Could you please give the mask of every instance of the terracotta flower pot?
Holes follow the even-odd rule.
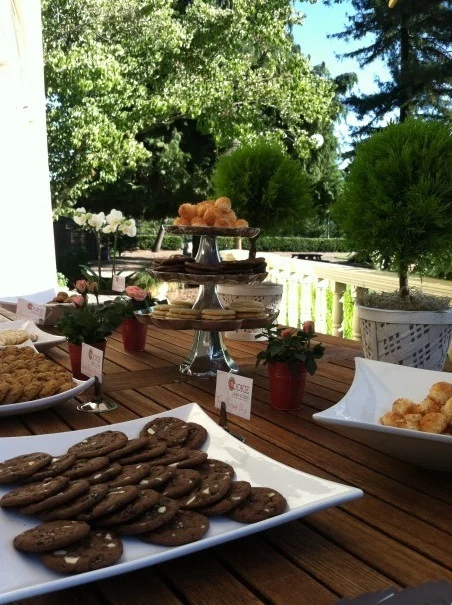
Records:
[[[292,366],[286,363],[280,362],[267,363],[270,388],[271,407],[281,410],[293,410],[301,408],[306,379],[306,369],[303,363],[298,363]]]
[[[123,342],[124,349],[127,351],[145,351],[147,329],[147,325],[140,322],[135,318],[125,318],[120,326]]]
[[[89,377],[81,373],[81,365],[82,345],[68,343],[70,360],[73,376],[75,379],[82,380],[87,380]],[[105,352],[106,346],[106,340],[102,341],[91,345],[91,346]]]

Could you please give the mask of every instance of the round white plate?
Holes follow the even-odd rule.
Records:
[[[82,381],[74,379],[77,384],[77,386],[67,391],[48,397],[26,402],[0,405],[0,416],[8,416],[28,413],[47,408],[52,407],[77,395],[91,386],[94,382],[94,376],[85,381]]]

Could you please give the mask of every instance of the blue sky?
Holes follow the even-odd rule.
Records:
[[[343,40],[328,39],[328,34],[336,33],[342,31],[347,21],[347,14],[354,14],[354,9],[348,1],[328,7],[323,4],[322,0],[317,0],[316,5],[306,1],[295,1],[295,8],[306,15],[303,25],[295,27],[294,36],[295,40],[300,46],[303,53],[310,56],[313,65],[324,62],[333,76],[346,72],[355,72],[358,76],[358,83],[353,92],[369,93],[377,90],[374,77],[379,77],[383,80],[389,79],[388,70],[383,62],[377,61],[364,69],[360,69],[358,61],[350,59],[340,60],[336,58],[335,53],[341,54],[359,48],[363,45],[363,41],[357,42],[352,40],[348,43]],[[345,145],[347,137],[348,126],[344,123],[339,129],[338,133]],[[357,120],[350,114],[346,120],[348,124],[356,124]]]

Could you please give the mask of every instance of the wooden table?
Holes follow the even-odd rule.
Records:
[[[254,377],[253,410],[251,421],[230,417],[231,428],[244,435],[250,446],[286,464],[315,475],[356,486],[364,490],[365,496],[361,499],[252,536],[163,564],[61,592],[20,601],[28,605],[95,605],[196,604],[201,605],[264,603],[315,605],[331,605],[343,596],[353,597],[368,591],[378,591],[390,587],[416,586],[432,580],[452,580],[452,485],[450,474],[420,469],[387,456],[312,421],[313,412],[327,408],[339,400],[348,390],[354,375],[354,357],[361,355],[360,343],[322,335],[327,351],[314,377],[308,377],[303,409],[291,413],[276,411],[270,407],[266,368],[253,370],[254,357],[261,344],[229,341],[229,349],[244,373]],[[105,387],[109,396],[120,404],[117,410],[100,416],[77,412],[73,400],[52,409],[16,417],[0,419],[0,437],[39,434],[87,428],[134,419],[177,407],[196,400],[212,418],[219,419],[213,403],[214,381],[195,380],[180,375],[177,366],[183,359],[193,337],[190,332],[169,332],[157,328],[149,330],[146,352],[131,354],[124,352],[119,333],[109,338],[105,366]],[[66,346],[50,350],[49,356],[67,368],[69,364]]]

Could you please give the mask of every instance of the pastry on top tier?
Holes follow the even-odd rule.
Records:
[[[180,206],[178,212],[179,216],[173,221],[173,225],[184,226],[213,227],[238,228],[243,228],[249,226],[247,221],[243,219],[238,219],[231,207],[231,202],[229,198],[223,196],[213,200],[205,200],[195,204],[184,203]]]

